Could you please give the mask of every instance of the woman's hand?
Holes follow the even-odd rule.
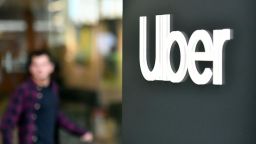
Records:
[[[92,142],[93,140],[93,134],[90,132],[86,132],[85,134],[81,136],[82,143],[83,142]]]

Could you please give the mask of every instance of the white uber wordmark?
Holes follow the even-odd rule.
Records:
[[[211,34],[205,30],[197,30],[193,32],[188,42],[185,33],[178,31],[171,31],[170,21],[170,14],[166,15],[156,15],[156,39],[155,62],[154,67],[151,71],[148,67],[147,60],[147,17],[144,16],[140,17],[140,51],[140,66],[143,77],[148,81],[160,80],[161,81],[170,81],[174,83],[179,83],[185,80],[187,73],[188,73],[194,83],[199,85],[203,85],[208,83],[212,80],[213,85],[223,85],[223,53],[224,43],[231,39],[232,39],[232,30],[230,29],[213,30],[213,36],[209,35]],[[172,70],[172,62],[170,62],[170,53],[173,46],[175,42],[178,44],[180,53],[180,65],[177,71]],[[212,61],[212,68],[205,68],[202,73],[199,72],[196,63],[200,61]],[[196,50],[197,44],[201,41],[204,47],[204,52],[197,52]]]

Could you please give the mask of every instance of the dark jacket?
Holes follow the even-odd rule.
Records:
[[[37,141],[36,130],[36,125],[35,121],[36,117],[36,111],[37,109],[36,104],[38,103],[39,99],[42,95],[39,90],[39,89],[36,85],[32,80],[33,79],[28,79],[15,90],[11,97],[9,104],[0,124],[0,129],[2,133],[3,139],[3,144],[12,144],[12,134],[13,129],[17,126],[19,132],[18,137],[19,135],[19,144],[32,144]],[[83,135],[87,130],[82,129],[77,126],[66,117],[63,113],[58,110],[56,121],[56,136],[57,136],[58,127],[63,128],[72,134],[79,136]],[[51,88],[58,97],[58,86],[53,80],[51,83]],[[58,99],[59,102],[59,98]]]

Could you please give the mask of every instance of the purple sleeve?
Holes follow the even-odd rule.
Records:
[[[87,132],[87,131],[79,127],[69,119],[67,117],[64,113],[59,111],[57,121],[60,127],[66,130],[72,134],[79,136],[81,136]]]
[[[17,89],[11,96],[9,103],[1,121],[0,125],[0,129],[2,133],[3,140],[3,144],[12,144],[12,130],[14,129],[19,118],[22,110],[22,95],[23,97],[22,91],[21,89]]]

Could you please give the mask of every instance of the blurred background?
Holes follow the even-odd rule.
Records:
[[[121,132],[120,127],[121,123],[122,85],[122,76],[121,78],[122,68],[122,0],[0,0],[0,119],[4,111],[8,102],[10,94],[14,89],[18,85],[26,78],[25,66],[27,58],[28,52],[38,49],[49,49],[56,60],[56,80],[60,86],[61,108],[72,120],[84,127],[89,127],[95,134],[97,144],[120,144],[120,140]],[[61,144],[77,144],[81,143],[79,139],[68,134],[64,131],[61,131]]]

